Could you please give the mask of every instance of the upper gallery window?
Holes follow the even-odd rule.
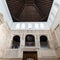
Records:
[[[25,46],[35,46],[35,37],[32,35],[27,35],[25,38]]]
[[[41,36],[40,37],[40,46],[43,48],[49,48],[49,44],[47,36],[43,35]]]
[[[11,14],[13,21],[14,22],[46,22],[51,8],[53,1],[54,0],[6,0],[7,4]]]
[[[20,46],[20,37],[17,35],[13,37],[12,46],[12,48],[19,48]]]

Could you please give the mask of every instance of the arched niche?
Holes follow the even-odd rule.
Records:
[[[13,38],[12,44],[12,48],[19,48],[20,46],[20,36],[19,35],[15,35]]]
[[[31,34],[27,35],[26,34],[25,41],[25,46],[35,46],[35,39],[34,35],[29,35]]]
[[[49,48],[49,44],[47,36],[43,35],[41,35],[40,38],[40,46],[43,48]]]

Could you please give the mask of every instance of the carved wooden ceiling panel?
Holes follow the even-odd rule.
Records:
[[[54,0],[6,0],[7,4],[9,9],[14,22],[46,22],[51,8],[53,1]]]

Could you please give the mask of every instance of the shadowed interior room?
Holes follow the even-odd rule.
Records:
[[[13,22],[46,22],[48,18],[49,14],[53,1],[54,0],[6,0],[8,7],[12,17]]]

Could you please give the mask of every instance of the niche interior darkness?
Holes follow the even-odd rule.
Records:
[[[40,46],[44,48],[49,48],[49,44],[47,36],[43,35],[41,36],[40,37]]]
[[[35,46],[35,37],[32,35],[27,35],[25,39],[25,46]]]
[[[54,0],[6,0],[8,7],[12,17],[14,23],[15,22],[46,22],[51,8],[53,1]]]
[[[20,37],[17,35],[16,35],[13,37],[12,48],[19,48],[20,44]]]

